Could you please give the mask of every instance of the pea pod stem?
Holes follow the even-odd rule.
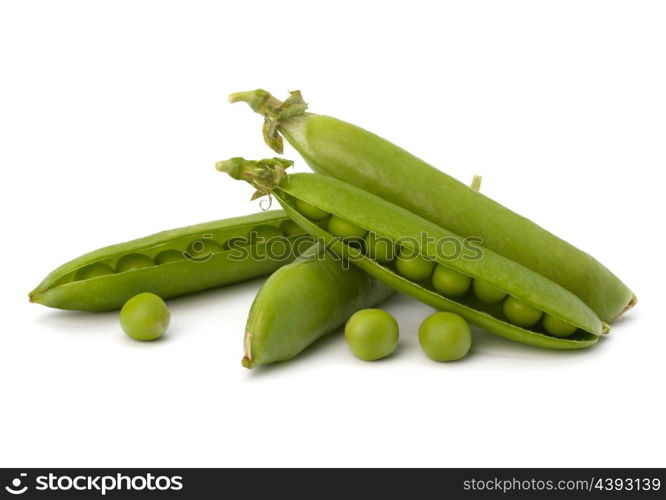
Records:
[[[265,142],[274,150],[279,154],[283,153],[284,143],[278,129],[283,121],[304,114],[307,108],[307,104],[303,100],[300,91],[294,91],[290,92],[290,96],[284,101],[280,101],[266,91],[261,89],[251,91],[234,93],[230,95],[229,100],[231,103],[240,102],[246,102],[255,112],[264,116],[263,134]]]

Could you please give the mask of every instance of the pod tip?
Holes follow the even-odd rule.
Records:
[[[245,356],[244,355],[241,362],[242,366],[248,369],[252,369],[253,368],[253,364],[251,359],[249,357]]]
[[[620,316],[626,313],[634,307],[635,307],[638,301],[637,296],[633,295],[631,300],[630,301],[620,314]]]

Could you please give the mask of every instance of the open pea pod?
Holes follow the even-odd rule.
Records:
[[[486,247],[556,282],[582,299],[603,321],[610,322],[636,304],[636,297],[625,284],[599,261],[526,218],[469,187],[387,140],[357,126],[332,117],[309,112],[300,92],[294,90],[286,101],[280,101],[264,90],[234,93],[230,97],[230,102],[245,102],[264,118],[263,132],[266,143],[278,153],[282,153],[283,137],[296,149],[314,172],[333,177],[377,195],[463,237],[482,237]]]
[[[118,309],[131,297],[144,292],[152,292],[165,299],[242,281],[271,273],[293,259],[312,244],[313,239],[290,221],[285,212],[276,210],[257,214],[199,224],[161,232],[150,236],[106,247],[83,255],[59,267],[49,274],[29,295],[30,301],[54,308],[90,311],[101,311]]]
[[[443,242],[451,243],[462,249],[470,245],[465,239],[381,198],[332,178],[316,174],[295,174],[287,177],[283,169],[290,164],[284,160],[272,159],[254,162],[237,158],[217,164],[218,169],[227,172],[234,178],[246,180],[257,188],[256,196],[263,194],[273,194],[291,218],[301,227],[327,244],[330,249],[346,258],[372,276],[398,290],[438,309],[457,313],[473,324],[511,340],[535,346],[554,349],[578,349],[590,346],[597,342],[599,335],[608,331],[608,326],[575,295],[549,279],[519,264],[477,244],[478,255],[443,256],[438,246]],[[410,251],[417,251],[421,257],[433,261],[438,265],[487,284],[531,307],[575,328],[575,332],[564,339],[548,334],[541,325],[525,328],[509,322],[501,305],[484,303],[468,293],[451,299],[434,288],[429,278],[418,280],[408,279],[398,273],[394,263],[381,263],[371,258],[364,249],[332,234],[323,222],[310,220],[303,212],[303,205],[300,201],[325,215],[330,214],[361,229],[361,234],[372,233]]]

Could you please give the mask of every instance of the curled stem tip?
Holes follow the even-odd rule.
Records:
[[[283,180],[287,178],[287,174],[285,169],[293,165],[293,161],[280,158],[269,158],[255,161],[251,160],[247,160],[241,157],[237,157],[222,161],[216,162],[216,169],[229,175],[233,178],[239,180],[244,180],[256,188],[257,191],[253,194],[253,199],[270,194],[272,190],[278,187]]]
[[[291,91],[289,96],[284,102],[277,99],[268,92],[262,89],[234,93],[230,95],[229,100],[231,103],[240,102],[244,102],[248,104],[252,110],[264,116],[263,133],[264,139],[268,146],[281,155],[284,148],[284,142],[278,131],[279,126],[285,121],[305,113],[307,106],[302,97],[300,91]]]

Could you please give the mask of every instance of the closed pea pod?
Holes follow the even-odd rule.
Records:
[[[234,254],[223,249],[220,242],[239,237],[247,238],[253,228],[268,225],[275,228],[275,234],[283,234],[277,227],[289,219],[283,211],[272,211],[262,213],[190,226],[158,233],[154,235],[107,247],[88,253],[61,266],[48,275],[30,294],[30,300],[50,307],[91,311],[118,310],[129,298],[144,292],[151,292],[165,299],[237,282],[268,274],[289,262],[312,243],[312,238],[304,235],[281,238],[288,250],[280,255],[267,255],[263,249],[267,243],[257,242],[256,246]]]
[[[375,305],[393,293],[392,289],[354,266],[344,266],[339,257],[325,250],[323,246],[315,245],[307,250],[294,261],[273,273],[262,286],[253,302],[248,318],[245,332],[243,366],[249,368],[292,359],[317,340],[341,327],[347,318],[359,309]]]
[[[276,183],[271,186],[267,179],[275,165],[275,159],[256,162],[236,158],[219,164],[218,168],[236,178],[252,181],[255,175],[261,175],[262,185],[256,187],[275,196],[292,219],[313,235],[323,239],[331,249],[365,271],[396,289],[439,309],[456,313],[477,326],[510,339],[532,345],[556,349],[575,349],[591,346],[608,327],[578,297],[552,281],[528,269],[485,248],[481,248],[481,258],[468,259],[463,255],[445,260],[439,255],[437,242],[443,240],[458,241],[460,248],[465,248],[462,238],[378,197],[331,178],[314,174],[293,174],[286,181],[283,173],[273,175]],[[429,281],[417,282],[400,274],[392,265],[383,265],[364,254],[362,250],[346,244],[298,212],[296,200],[302,200],[368,231],[373,232],[417,253],[424,259],[452,269],[473,279],[482,280],[542,312],[546,312],[577,327],[578,332],[567,338],[557,338],[536,327],[530,330],[508,322],[499,304],[491,305],[478,300],[470,293],[460,298],[448,298],[434,289]],[[420,249],[413,242],[420,241],[424,234],[428,237]]]
[[[230,102],[245,102],[256,112],[264,116],[264,139],[271,148],[280,153],[283,146],[282,135],[295,148],[315,172],[331,176],[379,196],[463,237],[481,237],[485,247],[521,264],[561,285],[582,299],[604,321],[609,322],[636,303],[636,297],[624,283],[593,257],[554,235],[543,228],[442,172],[390,142],[368,131],[335,118],[306,112],[307,106],[297,90],[285,102],[280,101],[264,90],[234,93],[230,97]]]

